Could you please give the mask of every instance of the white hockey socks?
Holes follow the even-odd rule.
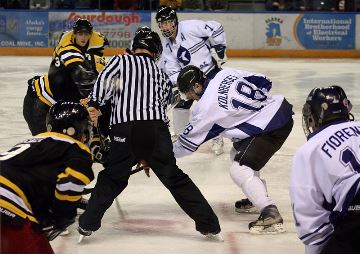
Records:
[[[230,168],[230,175],[233,181],[240,187],[247,198],[261,211],[265,207],[274,203],[271,198],[267,196],[267,191],[265,186],[261,179],[258,176],[254,175],[254,171],[249,167],[244,165],[240,166],[238,162],[234,161]]]
[[[174,133],[175,135],[179,135],[184,131],[185,127],[189,122],[190,114],[190,110],[188,109],[174,108],[172,114],[173,112],[173,127]]]

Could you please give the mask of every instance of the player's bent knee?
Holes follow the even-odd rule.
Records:
[[[235,183],[239,186],[241,186],[248,181],[252,179],[254,175],[254,171],[249,167],[244,165],[240,165],[238,162],[234,161],[231,166],[230,169],[230,176]]]

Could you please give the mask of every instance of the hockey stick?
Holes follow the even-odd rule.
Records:
[[[143,170],[145,168],[142,166],[140,167],[130,171],[129,173],[129,177],[130,176]],[[91,194],[91,193],[94,188],[84,188],[84,190],[82,194],[82,195]]]

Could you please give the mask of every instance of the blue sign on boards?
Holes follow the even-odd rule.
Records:
[[[6,12],[0,12],[0,47],[48,47],[48,12],[40,12],[35,15],[30,12],[17,12],[8,11]]]
[[[354,14],[307,14],[299,15],[294,25],[295,36],[299,44],[306,49],[349,49],[347,50],[355,49],[355,23],[356,19]]]

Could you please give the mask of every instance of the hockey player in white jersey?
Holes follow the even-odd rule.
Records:
[[[353,117],[350,113],[351,105],[343,89],[337,85],[329,87],[315,88],[309,94],[303,107],[303,127],[308,140],[296,153],[293,159],[290,181],[290,193],[296,228],[299,238],[305,245],[306,254],[352,254],[359,253],[360,209],[360,122],[353,121]]]
[[[261,74],[227,68],[218,72],[212,80],[207,80],[200,68],[193,66],[187,66],[181,70],[177,80],[180,91],[186,95],[188,99],[198,100],[193,111],[191,120],[173,147],[175,157],[179,158],[190,154],[198,149],[200,145],[210,139],[219,135],[232,140],[233,147],[230,153],[231,162],[230,175],[233,180],[242,190],[246,196],[260,211],[259,218],[249,224],[250,232],[255,234],[276,233],[284,232],[283,220],[273,201],[267,194],[266,187],[256,173],[263,168],[276,151],[280,149],[290,133],[293,125],[292,112],[292,107],[282,95],[269,95],[272,83],[268,78]]]
[[[209,79],[213,78],[217,72],[221,69],[221,65],[226,62],[226,56],[225,52],[226,46],[226,39],[223,27],[220,23],[215,21],[187,20],[178,22],[176,11],[170,7],[166,6],[161,6],[156,15],[156,21],[164,37],[163,46],[164,50],[161,59],[161,66],[168,75],[175,88],[176,86],[176,81],[179,73],[182,68],[188,65],[194,65],[200,68]],[[185,126],[189,120],[190,112],[190,108],[193,102],[192,100],[187,101],[182,100],[173,108],[173,122],[175,138],[184,130]],[[212,140],[212,149],[217,156],[223,153],[223,141],[221,137]]]

